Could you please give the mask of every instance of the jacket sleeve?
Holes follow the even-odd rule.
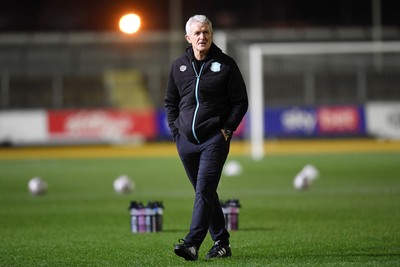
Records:
[[[233,61],[231,68],[227,91],[230,98],[231,108],[230,112],[226,121],[225,122],[223,127],[234,131],[236,130],[246,113],[248,108],[248,99],[246,86],[244,80],[240,71],[236,63]]]
[[[179,107],[180,97],[179,92],[174,79],[173,70],[173,66],[172,64],[169,74],[169,76],[166,90],[164,102],[166,113],[167,120],[170,131],[174,140],[177,133],[178,133],[178,129],[175,127],[174,123],[177,118],[178,118],[179,114]]]

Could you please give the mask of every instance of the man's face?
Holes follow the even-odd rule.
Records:
[[[207,53],[211,46],[212,40],[212,36],[213,36],[208,24],[204,24],[199,22],[193,22],[190,27],[191,30],[190,30],[189,34],[185,36],[187,41],[191,44],[195,53],[197,52],[202,53]]]

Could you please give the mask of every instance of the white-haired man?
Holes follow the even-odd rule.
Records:
[[[208,232],[215,243],[206,255],[207,259],[231,256],[230,236],[225,226],[225,222],[217,190],[223,167],[229,152],[230,143],[233,133],[239,125],[247,111],[248,101],[245,83],[236,62],[213,43],[212,23],[205,15],[195,15],[186,22],[186,39],[190,45],[184,54],[173,62],[171,66],[165,97],[165,105],[168,123],[173,138],[176,143],[179,156],[189,179],[195,191],[195,197],[190,230],[184,239],[180,239],[180,243],[175,245],[174,252],[179,256],[187,260],[197,260],[200,247]]]

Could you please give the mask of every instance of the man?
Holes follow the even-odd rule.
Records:
[[[197,260],[200,247],[208,231],[215,243],[206,256],[206,259],[231,256],[231,251],[229,239],[230,235],[226,229],[224,217],[217,192],[218,185],[224,164],[228,155],[231,137],[243,118],[248,108],[248,100],[245,83],[237,65],[234,60],[225,54],[212,42],[213,38],[212,24],[205,15],[195,15],[187,21],[185,38],[191,46],[186,49],[186,53],[174,61],[171,66],[165,98],[165,105],[169,127],[176,145],[181,160],[188,177],[195,191],[195,197],[190,230],[186,237],[180,240],[180,244],[175,245],[174,252],[179,256],[187,260]]]

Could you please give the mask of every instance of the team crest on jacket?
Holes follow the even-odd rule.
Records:
[[[188,68],[184,65],[181,65],[180,67],[180,71],[183,72]]]
[[[213,62],[211,65],[211,68],[210,66],[211,71],[215,72],[219,72],[221,69],[221,64],[217,62]]]

